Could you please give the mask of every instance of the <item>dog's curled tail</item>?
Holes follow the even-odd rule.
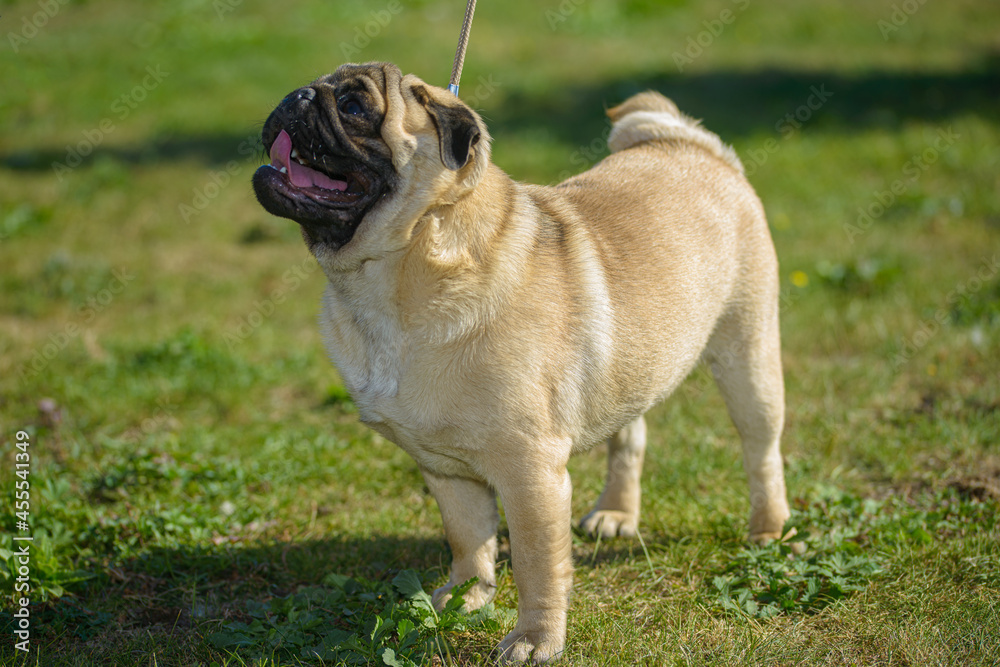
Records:
[[[701,127],[699,121],[683,114],[671,100],[656,91],[647,91],[635,95],[606,112],[613,124],[608,142],[611,152],[621,151],[647,141],[664,140],[696,144],[725,161],[743,174],[744,168],[734,149],[723,143],[717,135]]]

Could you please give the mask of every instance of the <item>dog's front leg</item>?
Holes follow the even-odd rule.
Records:
[[[495,492],[484,483],[461,478],[439,476],[427,470],[422,470],[423,477],[439,506],[453,558],[451,571],[448,583],[434,591],[433,604],[440,611],[451,597],[452,588],[477,576],[479,580],[463,597],[466,609],[470,611],[481,607],[491,601],[496,591],[495,567],[497,554],[497,533],[499,520]]]
[[[569,475],[564,465],[548,467],[543,464],[524,462],[522,471],[513,469],[519,463],[509,462],[503,479],[498,479],[496,485],[501,497],[510,534],[513,574],[518,591],[518,619],[514,629],[502,641],[496,650],[499,662],[531,662],[537,665],[557,658],[564,648],[569,597],[572,581],[571,542],[571,484]]]

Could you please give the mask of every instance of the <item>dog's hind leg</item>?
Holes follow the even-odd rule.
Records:
[[[748,478],[751,504],[750,539],[759,543],[781,538],[783,526],[790,515],[787,502],[780,442],[784,416],[784,387],[781,362],[777,310],[776,304],[753,313],[744,311],[726,316],[720,321],[706,350],[705,357],[724,398],[730,415],[742,439],[744,468]]]
[[[633,536],[637,533],[641,493],[640,480],[646,442],[646,424],[644,418],[640,416],[608,440],[608,467],[605,487],[594,509],[581,522],[581,528],[588,533],[602,537]]]

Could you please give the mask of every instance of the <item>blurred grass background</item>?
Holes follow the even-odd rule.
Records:
[[[448,558],[436,509],[411,460],[361,426],[321,347],[315,319],[323,281],[292,223],[268,215],[255,203],[248,179],[263,159],[258,137],[262,122],[284,94],[347,60],[389,60],[437,85],[446,85],[465,3],[432,1],[266,3],[255,0],[42,2],[0,2],[0,417],[4,429],[4,497],[13,498],[14,432],[30,432],[38,664],[245,664],[205,644],[205,632],[238,615],[245,600],[284,594],[333,572],[379,579],[404,566],[425,571],[428,585],[444,580]],[[577,664],[996,664],[1000,557],[995,519],[1000,487],[1000,7],[988,0],[878,2],[511,0],[479,3],[463,77],[461,96],[483,114],[494,137],[494,161],[517,179],[548,184],[585,168],[606,154],[604,109],[645,88],[657,88],[736,148],[767,210],[782,267],[788,422],[784,442],[791,495],[797,510],[814,517],[838,493],[866,499],[898,498],[925,513],[907,539],[888,542],[856,535],[852,541],[886,571],[858,596],[817,615],[791,615],[765,622],[718,615],[704,599],[707,584],[741,548],[748,506],[736,435],[707,373],[701,369],[652,416],[642,521],[652,569],[632,542],[580,543],[568,660]],[[575,515],[582,517],[599,493],[604,461],[597,450],[574,461]],[[472,632],[459,644],[458,663],[475,665],[500,636]],[[951,526],[924,516],[951,506],[979,508]],[[514,607],[513,585],[506,574],[498,601]]]

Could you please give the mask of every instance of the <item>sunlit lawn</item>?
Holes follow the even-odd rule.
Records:
[[[658,88],[736,147],[767,210],[782,267],[784,357],[789,408],[784,446],[796,522],[814,536],[798,567],[774,550],[758,553],[743,544],[748,506],[737,438],[707,372],[699,368],[677,395],[651,413],[641,542],[575,540],[576,576],[566,659],[568,664],[996,664],[1000,659],[1000,549],[996,524],[1000,487],[1000,8],[987,0],[938,3],[513,1],[479,4],[461,90],[491,126],[495,161],[518,179],[546,183],[585,168],[606,154],[604,109],[644,88]],[[313,629],[287,615],[288,599],[310,585],[334,591],[337,574],[387,584],[402,570],[418,571],[427,590],[445,580],[449,558],[435,504],[409,457],[360,425],[321,344],[315,321],[323,281],[292,223],[268,216],[253,200],[248,178],[263,159],[256,137],[269,111],[289,91],[349,59],[390,60],[435,84],[446,85],[464,2],[268,3],[251,0],[134,3],[93,0],[83,4],[2,3],[0,136],[0,413],[4,430],[5,532],[32,536],[30,655],[3,643],[1,659],[41,665],[226,664],[320,664],[302,652],[344,619],[329,609]],[[447,662],[478,665],[511,625],[516,595],[504,550],[496,615],[484,625],[448,631]],[[603,453],[595,451],[573,461],[575,515],[584,515],[601,490]],[[20,531],[14,511],[18,430],[30,440],[30,531]],[[240,649],[218,637],[251,622],[261,602],[275,627],[303,632],[303,642],[257,633]],[[13,591],[18,565],[12,556],[0,574]],[[808,585],[823,589],[810,603]]]

